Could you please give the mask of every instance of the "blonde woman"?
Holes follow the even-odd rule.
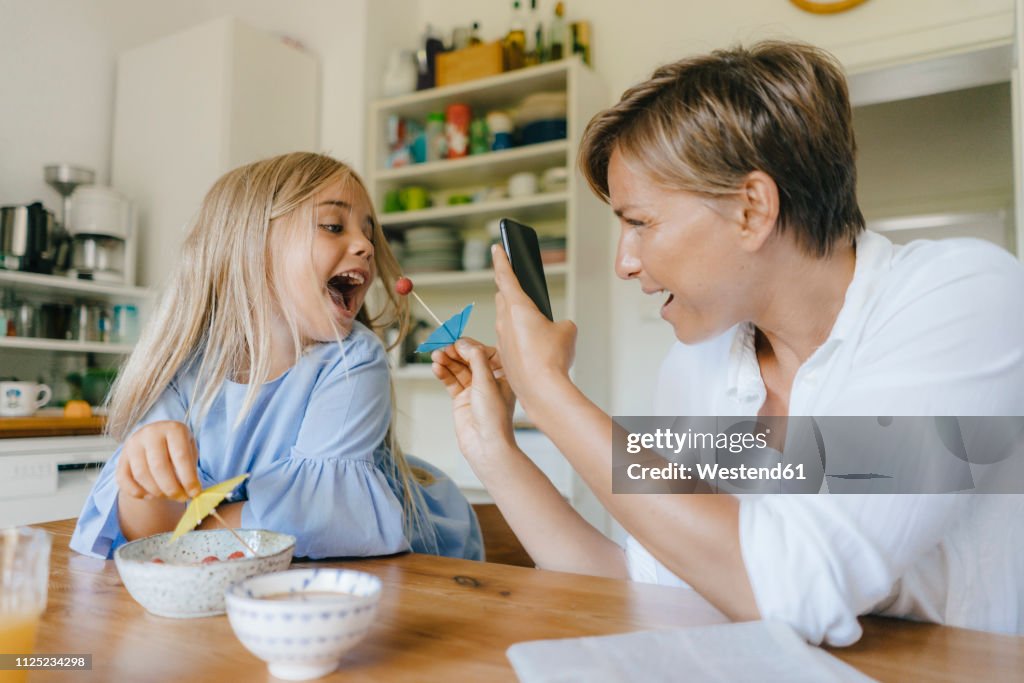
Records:
[[[277,529],[297,536],[296,556],[312,557],[386,555],[406,549],[479,559],[483,553],[473,511],[447,478],[421,463],[413,469],[391,438],[392,399],[386,353],[375,331],[407,320],[407,304],[391,292],[399,272],[361,179],[346,165],[320,154],[293,153],[253,163],[224,174],[206,195],[183,249],[180,263],[157,312],[119,376],[111,397],[108,430],[122,444],[104,467],[80,515],[70,546],[79,552],[108,559],[121,543],[174,528],[187,499],[209,485],[247,472],[250,476],[218,513],[232,527]],[[363,301],[377,276],[387,292],[384,310],[372,318]],[[211,516],[202,528],[219,525]]]
[[[856,198],[855,144],[845,77],[833,57],[808,45],[771,42],[696,56],[660,68],[591,120],[581,143],[580,170],[621,221],[615,273],[663,301],[661,315],[676,336],[652,392],[656,416],[1024,416],[1024,268],[1010,253],[978,240],[919,241],[902,247],[866,229]],[[1024,495],[615,495],[612,490],[613,421],[574,386],[569,375],[577,332],[571,322],[551,323],[525,296],[501,251],[496,252],[498,352],[467,340],[434,355],[436,373],[450,391],[461,448],[532,557],[541,567],[691,587],[732,618],[784,620],[812,643],[851,644],[862,634],[857,617],[870,612],[1017,634],[1024,625]],[[512,390],[536,425],[547,434],[629,535],[623,549],[590,526],[565,502],[514,442],[510,416]]]

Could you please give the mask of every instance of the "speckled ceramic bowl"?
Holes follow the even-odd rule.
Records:
[[[271,675],[284,680],[305,680],[327,675],[336,669],[343,655],[365,636],[375,618],[381,590],[381,580],[370,574],[351,570],[321,568],[285,571],[257,577],[231,586],[226,593],[227,615],[236,635],[246,648],[268,663]]]
[[[260,555],[254,558],[227,529],[189,532],[173,543],[169,543],[170,533],[159,534],[127,543],[115,550],[114,559],[122,581],[132,597],[151,613],[163,617],[186,618],[216,615],[225,613],[224,591],[234,582],[287,568],[291,562],[296,540],[294,536],[265,530],[240,530],[236,532]],[[227,556],[237,551],[244,551],[245,558],[228,560]],[[215,555],[220,561],[203,564],[202,559]]]

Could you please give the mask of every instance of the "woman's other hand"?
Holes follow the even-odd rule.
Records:
[[[201,490],[197,470],[198,455],[193,437],[184,423],[173,421],[159,421],[145,426],[138,430],[127,439],[120,454],[115,475],[119,489],[123,494],[135,498],[164,498],[183,501],[198,494]]]
[[[515,397],[504,375],[501,357],[495,348],[485,346],[470,338],[464,338],[445,348],[434,351],[431,357],[433,373],[444,385],[452,400],[454,420],[459,447],[465,456],[470,459],[487,457],[488,449],[494,446],[506,447],[514,444],[512,420]]]
[[[496,303],[497,314],[496,327],[498,347],[508,381],[516,394],[526,405],[528,412],[530,395],[546,391],[544,381],[554,378],[567,378],[574,359],[577,328],[571,321],[550,322],[540,311],[521,287],[504,251],[496,245],[492,250],[497,288]]]

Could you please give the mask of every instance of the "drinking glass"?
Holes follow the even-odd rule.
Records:
[[[40,618],[46,607],[49,575],[49,562],[52,536],[44,531],[28,527],[0,529],[0,652],[5,654],[28,655],[33,653]],[[0,670],[0,682],[24,681],[28,671]]]

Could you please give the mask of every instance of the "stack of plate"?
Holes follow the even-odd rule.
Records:
[[[562,263],[566,261],[566,239],[564,236],[560,237],[550,236],[539,236],[539,244],[541,253],[542,263],[549,264]]]
[[[456,229],[440,226],[430,226],[410,229],[405,232],[405,254],[402,262],[403,268],[407,273],[450,271],[461,270],[462,242]]]

